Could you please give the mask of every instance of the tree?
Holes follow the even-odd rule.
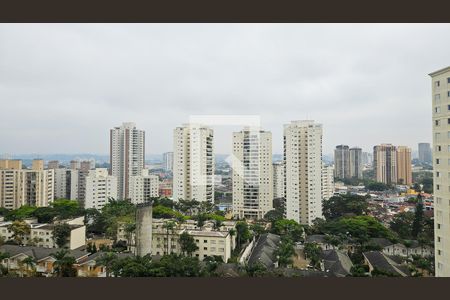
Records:
[[[58,252],[50,254],[55,260],[53,264],[54,271],[57,276],[60,277],[76,277],[77,273],[76,268],[75,270],[74,265],[76,262],[75,258],[71,256],[68,256],[69,251],[65,249],[62,249],[58,251]]]
[[[248,241],[251,237],[247,222],[240,221],[236,223],[236,229],[238,244],[237,242],[237,246],[240,250],[241,248],[241,246]]]
[[[35,269],[36,261],[33,257],[29,256],[28,256],[20,262],[26,266],[26,272],[29,277],[31,277],[36,271]]]
[[[342,195],[334,196],[327,200],[323,202],[323,214],[327,220],[331,220],[347,215],[362,215],[367,213],[368,208],[368,204],[365,197],[357,195],[348,194],[346,195]]]
[[[2,260],[8,259],[10,256],[10,254],[6,252],[0,252],[0,275],[6,275],[9,271],[9,259],[7,262],[7,266],[5,270],[2,263],[4,261]]]
[[[96,266],[104,266],[105,268],[106,277],[110,277],[111,272],[113,265],[117,262],[118,258],[118,257],[115,253],[111,252],[109,252],[102,254],[96,261]]]
[[[397,233],[400,238],[403,239],[411,239],[412,237],[412,225],[414,221],[414,214],[410,212],[401,212],[394,216],[394,217],[390,223],[390,229]]]
[[[61,224],[58,224],[54,226],[53,233],[53,239],[59,248],[61,248],[65,247],[69,240],[69,239],[71,232],[71,228],[69,224],[65,223]]]
[[[322,251],[318,244],[316,243],[305,243],[304,248],[305,257],[310,260],[312,266],[316,268],[317,267],[318,267],[320,262],[320,258]]]
[[[282,220],[275,221],[272,227],[272,232],[276,234],[289,237],[292,241],[297,242],[302,240],[303,238],[303,227],[295,221],[286,219],[280,219]]]
[[[278,220],[283,219],[283,212],[284,211],[276,209],[278,210],[271,210],[267,212],[264,216],[264,219],[268,221],[273,223],[274,222]]]
[[[258,236],[264,233],[265,231],[264,227],[260,224],[256,223],[257,224],[254,224],[250,226],[250,230],[257,236]]]
[[[172,234],[175,227],[175,223],[172,221],[165,221],[162,227],[166,229],[166,238],[165,245],[166,247],[165,254],[169,254],[170,249],[169,248],[170,243],[169,238],[171,232]]]
[[[292,258],[295,253],[294,247],[291,239],[284,237],[286,238],[282,238],[282,240],[281,244],[277,250],[276,249],[276,254],[278,257],[278,262],[280,267],[286,267],[292,264],[293,261]]]
[[[423,230],[424,215],[423,208],[424,207],[421,199],[419,199],[418,204],[417,202],[416,206],[413,223],[412,222],[412,227],[411,234],[413,238],[417,238],[418,236]]]
[[[12,231],[12,235],[13,241],[17,243],[19,245],[23,245],[23,242],[24,238],[30,234],[31,229],[30,225],[23,221],[15,220],[17,221],[13,221],[8,227],[8,230]]]
[[[180,235],[179,240],[179,242],[181,250],[183,254],[187,254],[188,256],[192,256],[193,252],[194,252],[199,249],[198,248],[197,244],[195,242],[193,237],[186,232],[184,232]]]

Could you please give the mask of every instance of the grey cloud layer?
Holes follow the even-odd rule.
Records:
[[[133,121],[147,132],[147,148],[151,154],[166,151],[172,148],[172,129],[188,120],[190,114],[261,114],[263,128],[273,131],[274,152],[281,153],[283,124],[295,119],[313,119],[324,124],[324,153],[330,153],[336,144],[359,145],[368,151],[376,143],[388,142],[416,147],[417,142],[431,141],[431,109],[429,72],[450,65],[449,53],[450,41],[442,38],[450,34],[450,25],[352,24],[119,24],[0,24],[0,127],[0,153],[108,153],[108,129],[125,121]],[[222,131],[217,140],[217,152],[229,152],[231,136]]]

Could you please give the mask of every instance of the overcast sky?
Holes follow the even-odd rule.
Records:
[[[282,127],[292,120],[312,119],[324,125],[324,153],[331,153],[337,143],[358,146],[369,152],[376,143],[388,143],[411,146],[415,151],[418,142],[431,142],[431,85],[428,73],[450,65],[450,25],[331,24],[32,24],[0,24],[0,154],[39,153],[88,153],[105,154],[109,152],[109,129],[124,122],[135,122],[138,128],[146,130],[148,153],[155,154],[172,150],[172,128],[187,122],[191,114],[260,115],[263,129],[273,132],[274,153],[282,153]],[[231,133],[235,128],[216,129],[216,153],[230,153]]]

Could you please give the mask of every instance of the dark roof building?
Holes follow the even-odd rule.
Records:
[[[324,271],[331,272],[334,276],[339,277],[345,277],[351,273],[351,268],[353,265],[348,255],[345,253],[338,250],[330,249],[332,250],[324,250],[322,253],[322,258],[324,266]]]
[[[270,233],[266,233],[260,235],[253,248],[247,263],[249,266],[253,266],[259,263],[266,267],[268,269],[272,269],[276,267],[278,260],[275,253],[279,246],[281,240],[280,236]]]
[[[394,276],[398,276],[405,277],[412,275],[411,274],[406,265],[403,265],[396,261],[392,258],[379,251],[370,251],[368,252],[364,252],[363,254],[365,261],[369,266],[370,273],[371,271],[376,270],[390,274]]]

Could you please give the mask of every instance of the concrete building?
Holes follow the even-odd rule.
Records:
[[[79,189],[78,185],[79,179],[79,170],[73,169],[60,168],[54,170],[55,174],[54,195],[54,199],[64,199],[77,200],[79,199],[78,194]]]
[[[130,176],[130,198],[132,203],[136,204],[145,202],[149,200],[154,197],[159,197],[159,176],[155,175],[150,175],[148,169],[143,169],[142,176]]]
[[[432,151],[430,145],[430,143],[419,143],[418,146],[418,151],[419,161],[422,163],[431,164],[432,162]]]
[[[310,120],[304,121],[294,121],[284,126],[284,153],[285,173],[286,219],[292,219],[302,224],[306,224],[311,225],[316,218],[322,218],[322,125]]]
[[[267,212],[273,209],[273,180],[272,157],[272,136],[271,132],[264,131],[257,128],[244,128],[242,131],[233,133],[233,156],[232,167],[233,171],[232,182],[233,197],[232,204],[233,215],[238,218],[262,219]]]
[[[432,83],[432,106],[433,136],[433,150],[432,154],[433,162],[434,199],[435,245],[435,273],[437,277],[450,277],[450,179],[450,81],[450,66],[430,74]]]
[[[182,224],[175,223],[173,230],[167,231],[165,224],[169,220],[158,219],[153,220],[152,237],[152,255],[162,255],[170,253],[181,253],[181,248],[179,242],[179,236],[184,232],[185,232],[192,236],[198,248],[192,255],[201,260],[208,256],[218,256],[222,257],[223,261],[227,262],[236,246],[236,237],[229,234],[230,228],[235,230],[236,222],[232,221],[224,221],[221,227],[215,230],[211,221],[206,221],[204,226],[202,228],[198,228],[195,221],[189,220]]]
[[[363,178],[362,173],[363,166],[362,155],[362,149],[357,147],[354,147],[349,149],[349,156],[350,174],[350,178],[356,178],[361,179]]]
[[[349,146],[345,145],[338,145],[335,150],[334,152],[335,178],[343,179],[347,179],[351,177],[350,172],[350,155]]]
[[[46,168],[51,169],[58,169],[59,167],[59,161],[57,160],[53,160],[48,162],[48,167]]]
[[[24,245],[31,245],[46,248],[59,248],[53,238],[53,230],[57,224],[37,223],[37,220],[25,220],[30,229],[30,233],[25,235],[23,239]],[[70,227],[70,234],[67,242],[66,247],[71,250],[78,248],[85,245],[86,235],[86,228],[83,223],[84,217],[62,221],[62,223],[67,223]],[[13,223],[10,221],[6,222],[0,222],[0,236],[6,241],[13,239],[13,232],[7,228]]]
[[[146,203],[141,203],[137,205],[136,214],[136,228],[135,243],[136,241],[135,254],[138,256],[144,256],[152,253],[152,205],[151,201]]]
[[[370,166],[373,164],[373,154],[369,152],[364,152],[363,151],[362,156],[363,165]]]
[[[187,200],[205,201],[214,202],[214,164],[213,141],[213,130],[205,126],[194,124],[185,124],[181,127],[177,127],[174,131],[174,149],[173,194],[173,198],[176,202],[180,199]]]
[[[121,127],[116,127],[110,130],[110,153],[111,175],[117,178],[118,182],[118,188],[117,197],[122,200],[129,199],[129,181],[131,176],[140,176],[145,165],[145,131],[137,129],[135,123],[123,123]]]
[[[117,199],[117,178],[108,174],[108,170],[105,168],[98,168],[93,170],[89,170],[89,174],[86,178],[86,188],[84,204],[84,208],[94,208],[100,210],[104,205],[108,203],[110,199]]]
[[[163,154],[163,162],[164,170],[168,171],[173,172],[173,152],[167,152]]]
[[[380,145],[374,146],[374,161],[375,175],[376,181],[384,183],[389,185],[397,183],[397,154],[396,147],[391,144],[382,144]]]
[[[22,161],[18,160],[0,160],[0,207],[3,207],[7,209],[17,209],[25,203],[26,196],[25,191],[25,186],[26,182],[25,177],[25,173],[22,169]]]
[[[322,164],[322,198],[323,200],[327,200],[333,196],[334,194],[334,167],[335,166]]]
[[[80,161],[78,160],[71,160],[70,163],[70,169],[72,169],[76,170],[80,169]]]
[[[411,149],[405,146],[398,146],[397,149],[397,183],[400,184],[408,185],[412,185],[412,174],[411,153]]]
[[[283,162],[277,162],[273,163],[273,183],[274,189],[273,187],[274,195],[274,199],[286,198],[284,193],[285,191],[284,183],[285,179],[284,177],[285,171],[285,167]]]
[[[85,160],[80,162],[80,167],[78,171],[78,201],[80,202],[81,206],[84,206],[84,204],[86,196],[86,177],[90,175],[89,174],[91,170],[95,169],[95,162],[94,162],[90,160]]]

